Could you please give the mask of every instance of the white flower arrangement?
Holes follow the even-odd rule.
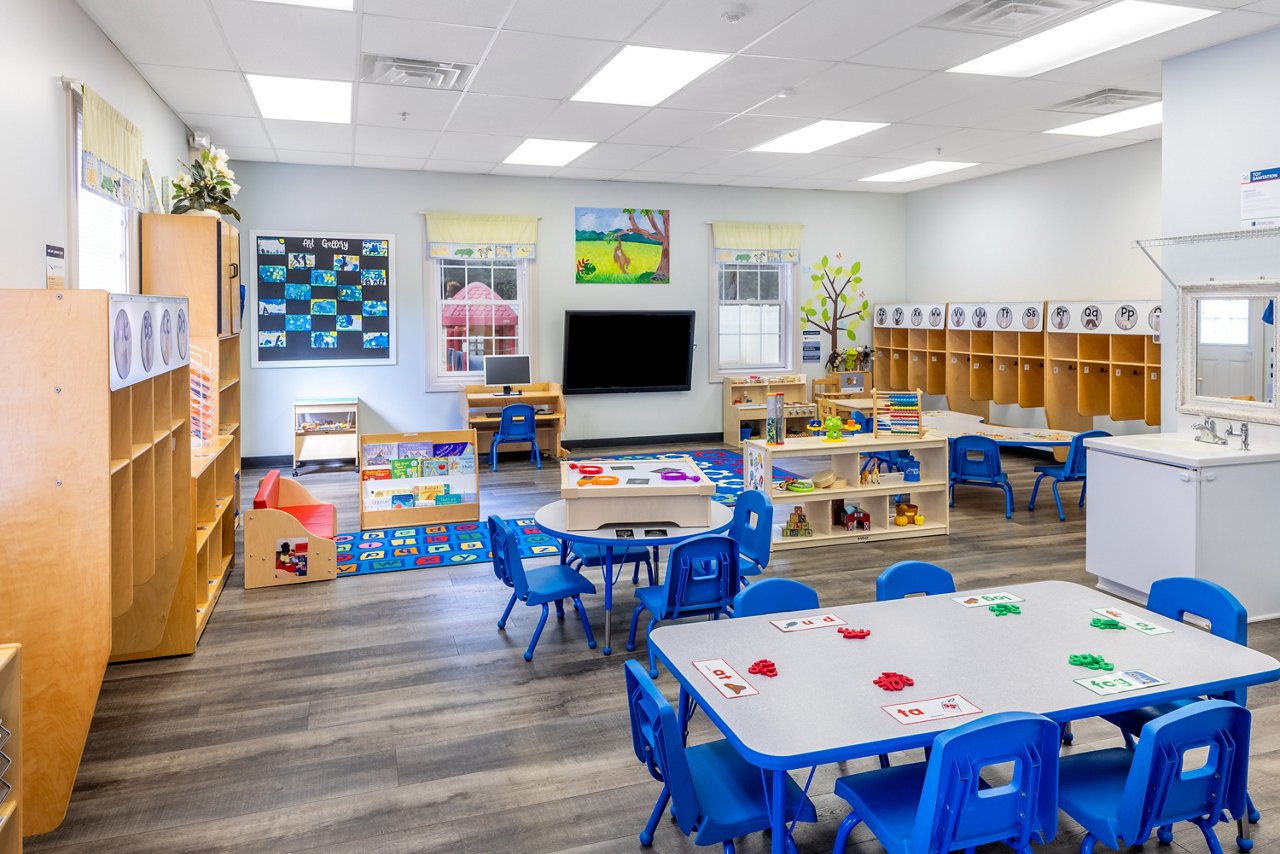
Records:
[[[231,215],[240,221],[240,214],[229,204],[241,188],[235,181],[226,152],[218,148],[203,149],[198,157],[192,164],[183,166],[188,170],[172,181],[173,195],[172,213],[179,214],[194,210],[209,210]]]

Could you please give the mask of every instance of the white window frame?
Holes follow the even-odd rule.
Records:
[[[796,362],[795,343],[797,339],[792,328],[795,309],[795,286],[797,263],[780,263],[754,264],[735,261],[726,263],[712,262],[710,274],[710,341],[711,357],[709,361],[711,380],[716,383],[726,377],[743,376],[763,372],[791,372]],[[720,275],[724,267],[740,267],[744,266],[777,268],[780,272],[779,291],[781,309],[780,326],[780,351],[781,359],[779,363],[725,367],[721,365],[720,344],[720,309],[723,304],[753,304],[753,301],[730,301],[726,303],[721,300]]]
[[[427,391],[453,391],[462,386],[483,384],[483,371],[443,371],[442,366],[443,353],[447,346],[442,334],[440,315],[444,298],[441,293],[444,281],[442,270],[444,263],[459,259],[428,256],[426,263],[425,279],[428,291],[425,302],[427,338]],[[531,372],[536,379],[538,373],[535,342],[536,319],[533,310],[534,302],[531,298],[531,292],[536,286],[536,263],[530,259],[491,259],[512,262],[517,272],[518,303],[520,320],[518,335],[517,353],[531,355]]]
[[[1253,320],[1249,313],[1251,302],[1248,298],[1226,300],[1199,300],[1200,316],[1197,323],[1199,344],[1214,346],[1251,346],[1251,327]],[[1206,317],[1205,309],[1209,307],[1220,309],[1230,308],[1242,311],[1229,315],[1224,311],[1218,310],[1214,316]],[[1237,340],[1228,333],[1243,330],[1243,339]],[[1230,336],[1233,340],[1224,340]]]
[[[101,289],[116,293],[128,294],[140,292],[140,259],[136,249],[139,238],[139,219],[137,212],[85,189],[82,184],[82,144],[83,100],[78,87],[68,87],[70,152],[68,200],[68,227],[69,285],[79,289]],[[81,215],[102,216],[104,229],[108,224],[107,216],[118,215],[120,224],[121,279],[113,282],[100,280],[94,274],[93,268],[85,266],[81,236]]]

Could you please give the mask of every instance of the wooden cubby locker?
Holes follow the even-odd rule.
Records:
[[[1046,353],[1049,366],[1045,381],[1045,406],[1048,425],[1054,429],[1092,430],[1094,417],[1102,414],[1116,421],[1141,420],[1152,427],[1160,425],[1160,342],[1161,305],[1158,300],[1049,302],[1046,308]]]
[[[1043,405],[1044,348],[1043,317],[1044,304],[1027,302],[997,302],[993,303],[951,303],[947,305],[947,377],[946,392],[949,409],[989,417],[989,403],[1012,404],[1033,409]]]
[[[0,644],[0,722],[8,734],[0,733],[0,750],[9,760],[0,777],[8,786],[7,795],[0,804],[0,854],[22,854],[22,802],[23,798],[22,769],[21,672],[21,644]]]
[[[145,294],[168,294],[188,297],[190,310],[189,326],[193,356],[189,382],[185,390],[190,406],[190,459],[189,496],[193,511],[186,524],[192,533],[193,555],[189,570],[180,581],[163,636],[154,645],[111,656],[113,661],[193,653],[227,580],[234,559],[235,532],[240,520],[240,434],[241,400],[239,231],[230,223],[211,217],[148,214],[141,217],[142,289]]]
[[[102,291],[60,290],[0,290],[0,331],[13,350],[0,387],[0,465],[9,487],[0,492],[0,524],[9,535],[0,581],[6,607],[0,609],[0,638],[22,644],[25,668],[23,704],[24,753],[23,835],[43,834],[57,827],[64,816],[108,657],[158,639],[166,628],[176,587],[191,563],[189,468],[187,303],[186,299],[112,295]]]
[[[883,390],[909,390],[919,388],[929,394],[944,394],[946,389],[946,369],[945,306],[941,304],[887,304],[875,306],[873,313],[874,387]]]

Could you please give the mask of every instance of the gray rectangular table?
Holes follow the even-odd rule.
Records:
[[[997,616],[984,607],[966,608],[947,595],[826,607],[796,615],[836,614],[854,628],[869,628],[872,635],[862,640],[845,639],[832,627],[783,634],[769,622],[781,615],[660,626],[649,636],[657,656],[681,683],[682,703],[694,698],[746,760],[773,774],[770,802],[774,852],[780,852],[785,838],[782,791],[787,770],[929,745],[937,733],[974,719],[977,715],[904,725],[880,707],[959,694],[986,713],[1018,710],[1040,713],[1062,722],[1280,680],[1280,661],[1089,588],[1067,582],[1049,581],[957,593],[953,595],[1008,592],[1024,599],[1019,615]],[[1118,670],[1143,670],[1170,683],[1102,697],[1072,681],[1101,673],[1069,664],[1069,654],[1100,654]],[[709,659],[725,659],[760,695],[725,699],[692,663]],[[1169,634],[1146,635],[1134,630],[1099,630],[1089,625],[1095,608],[1117,608],[1172,630]],[[916,684],[899,692],[884,691],[872,683],[884,670],[907,674]],[[747,674],[752,662],[767,657],[779,670],[776,678]]]

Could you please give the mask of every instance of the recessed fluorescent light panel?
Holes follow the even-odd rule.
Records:
[[[689,83],[727,58],[727,54],[644,47],[627,45],[570,99],[576,101],[643,106],[654,106],[666,99]]]
[[[948,70],[952,72],[1012,77],[1030,77],[1145,39],[1212,16],[1221,11],[1135,0],[1122,0],[1091,13],[1018,41]]]
[[[875,123],[848,121],[822,120],[789,133],[750,149],[757,152],[810,153],[885,127],[886,123]]]
[[[267,2],[285,5],[305,6],[326,9],[345,11],[354,11],[354,0],[257,0],[257,2]]]
[[[1162,123],[1162,101],[1156,103],[1103,116],[1045,131],[1045,133],[1095,137],[1106,136]]]
[[[866,182],[907,182],[935,176],[972,167],[979,164],[970,162],[936,161],[928,161],[863,178],[858,180]]]
[[[351,123],[352,82],[335,81],[245,74],[263,118],[346,124]]]
[[[521,143],[503,162],[514,165],[563,166],[575,159],[594,146],[595,142],[566,141],[531,138]]]

